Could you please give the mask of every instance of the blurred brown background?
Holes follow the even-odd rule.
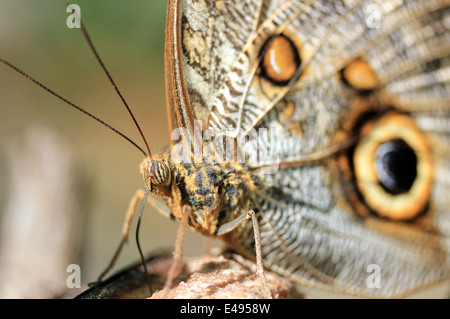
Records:
[[[23,140],[29,128],[37,124],[47,127],[65,140],[74,153],[79,166],[85,192],[80,195],[85,216],[82,228],[83,236],[81,243],[82,250],[80,263],[83,283],[95,280],[109,261],[120,238],[124,214],[130,200],[136,189],[144,187],[138,168],[144,156],[131,145],[101,125],[65,104],[5,66],[0,64],[0,212],[4,211],[11,193],[11,166],[8,162],[8,150],[15,145],[23,145]],[[144,147],[135,127],[91,52],[80,30],[66,28],[66,1],[0,0],[0,56],[12,63],[71,101],[81,106],[115,127]],[[81,16],[102,58],[135,114],[148,140],[153,153],[160,151],[169,141],[164,90],[164,58],[163,54],[166,1],[135,0],[131,1],[96,1],[80,0],[75,2],[81,7]],[[172,247],[174,242],[177,224],[165,218],[148,205],[145,210],[140,236],[144,251],[149,252],[159,247]],[[119,261],[117,269],[139,259],[134,237],[136,219],[133,224],[129,243]],[[185,243],[185,254],[196,254],[204,251],[202,237],[189,231]],[[32,191],[28,190],[18,196],[24,202],[29,201]],[[64,207],[52,207],[57,212],[64,211]]]

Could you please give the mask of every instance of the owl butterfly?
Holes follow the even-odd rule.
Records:
[[[450,216],[449,212],[450,168],[450,1],[437,0],[303,1],[182,1],[170,0],[168,6],[166,33],[166,92],[171,128],[184,128],[180,144],[194,159],[196,142],[206,147],[205,137],[223,134],[235,140],[233,162],[220,161],[213,152],[199,161],[175,163],[172,152],[145,160],[141,166],[148,189],[165,200],[171,209],[170,217],[181,220],[182,206],[189,206],[188,225],[210,237],[250,209],[255,211],[261,233],[262,259],[265,266],[299,284],[361,296],[378,297],[403,296],[450,278]],[[248,219],[220,238],[245,257],[255,258],[252,224]],[[277,161],[275,169],[263,162],[236,161],[236,153],[255,154],[272,145],[276,146]],[[380,284],[371,286],[369,278],[375,268]],[[255,130],[258,134],[258,143],[249,137]],[[266,127],[270,134],[259,134]],[[203,142],[198,141],[203,131]]]
[[[261,235],[262,260],[265,267],[301,285],[366,297],[394,297],[403,296],[450,279],[450,215],[448,211],[450,182],[450,0],[368,1],[356,0],[254,1],[168,0],[166,32],[166,96],[173,141],[171,152],[147,158],[140,164],[147,190],[167,203],[166,215],[177,220],[182,219],[192,228],[208,236],[218,236],[239,253],[255,260],[255,244],[252,221],[241,218],[249,211],[255,211]],[[131,207],[145,194],[139,191],[133,199]],[[257,157],[269,149],[269,161]],[[231,158],[224,156],[224,149],[231,150]]]

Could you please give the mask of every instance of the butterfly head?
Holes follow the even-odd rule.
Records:
[[[157,158],[147,158],[141,163],[140,170],[147,188],[152,191],[161,187],[166,187],[170,185],[172,181],[172,172],[169,166],[167,159],[161,158],[155,157]]]

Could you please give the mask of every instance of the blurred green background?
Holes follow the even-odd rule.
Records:
[[[144,187],[138,168],[144,156],[132,146],[104,127],[79,112],[74,110],[32,83],[3,65],[0,66],[0,209],[4,209],[10,190],[8,186],[9,173],[5,157],[6,149],[18,141],[30,125],[37,123],[46,125],[68,140],[87,175],[88,183],[85,201],[89,201],[89,208],[83,228],[82,255],[81,266],[83,282],[94,281],[107,264],[120,240],[122,225],[125,211],[132,196],[138,188]],[[80,30],[66,28],[66,0],[0,0],[0,56],[14,64],[74,103],[84,107],[89,111],[114,126],[144,147],[135,127],[91,52]],[[135,114],[154,153],[160,150],[169,143],[164,88],[164,36],[166,5],[165,0],[99,1],[80,0],[75,2],[81,7],[81,16],[102,58]],[[160,215],[157,211],[148,205],[144,213],[140,236],[144,251],[149,252],[158,247],[172,247],[175,239],[177,224]],[[129,243],[119,261],[117,269],[139,259],[134,238],[136,219],[133,224]],[[203,240],[200,235],[189,232],[185,241],[185,254],[195,254],[204,252]],[[23,200],[27,201],[27,194],[23,193]]]

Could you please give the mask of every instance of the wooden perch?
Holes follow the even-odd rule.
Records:
[[[185,258],[183,268],[168,292],[166,298],[181,299],[257,299],[262,298],[262,290],[260,278],[256,273],[256,264],[234,253],[225,253],[218,255],[207,255],[196,257]],[[150,294],[143,266],[139,263],[117,273],[104,282],[84,292],[77,297],[83,299],[148,298]],[[152,289],[155,291],[150,298],[157,299],[162,296],[162,289],[172,262],[171,253],[163,252],[151,256],[147,262],[147,268],[151,279]],[[302,296],[295,291],[290,281],[270,272],[265,272],[273,298],[301,298]]]

